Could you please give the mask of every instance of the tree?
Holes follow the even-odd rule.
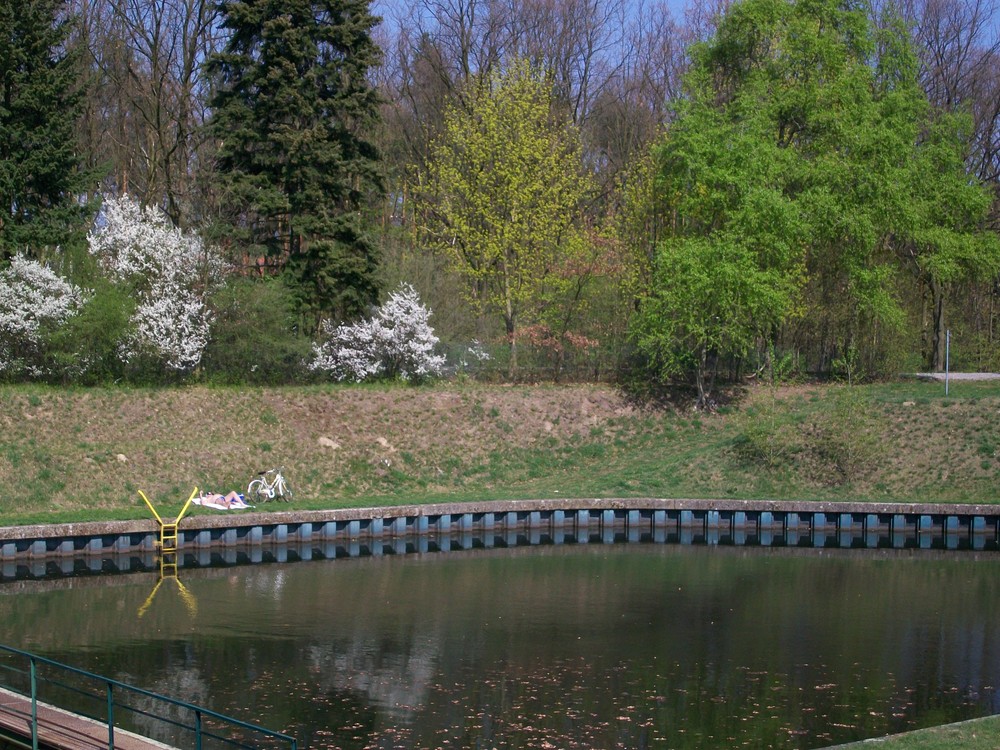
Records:
[[[145,204],[161,205],[177,226],[190,226],[210,213],[204,178],[211,169],[212,153],[204,125],[208,82],[204,67],[216,36],[215,0],[73,0],[79,8],[81,35],[78,45],[86,50],[85,57],[90,76],[80,141],[94,163],[107,163],[104,192],[133,195]]]
[[[219,89],[213,101],[212,129],[220,144],[218,167],[239,214],[232,216],[251,252],[265,254],[275,266],[292,274],[304,308],[318,320],[325,315],[343,319],[363,313],[377,297],[375,248],[358,214],[370,199],[381,195],[378,153],[366,135],[378,118],[378,99],[366,76],[381,56],[369,33],[378,20],[369,13],[367,0],[222,0],[223,27],[230,35],[224,50],[213,57],[212,66],[218,75]]]
[[[0,373],[15,375],[25,373],[34,377],[50,374],[50,363],[46,361],[46,339],[57,329],[79,313],[89,294],[55,274],[51,269],[21,254],[13,256],[8,267],[0,273]]]
[[[311,370],[331,373],[338,380],[350,379],[360,381],[372,378],[398,378],[409,381],[419,381],[442,374],[446,358],[433,352],[439,340],[429,323],[430,311],[421,303],[414,288],[404,282],[371,317],[353,324],[334,327],[325,321],[321,328],[324,340],[313,346],[313,359],[309,365]]]
[[[913,30],[917,43],[917,53],[921,61],[920,79],[931,105],[942,112],[953,112],[960,107],[972,116],[973,122],[966,135],[970,147],[966,155],[967,164],[980,179],[995,182],[1000,175],[1000,79],[996,73],[1000,58],[1000,34],[998,30],[1000,7],[995,0],[909,0],[903,4],[908,18],[913,17]]]
[[[994,235],[975,231],[992,219],[995,230],[997,217],[996,190],[1000,167],[1000,77],[996,74],[1000,55],[1000,36],[997,24],[1000,8],[994,0],[911,0],[903,5],[917,42],[915,53],[920,61],[919,78],[933,112],[919,163],[914,164],[919,184],[934,185],[934,191],[918,196],[914,204],[916,224],[903,253],[912,263],[925,303],[925,358],[927,366],[941,371],[945,364],[946,306],[960,328],[963,323],[953,311],[969,308],[968,323],[980,329],[986,351],[995,351],[993,303],[976,306],[977,291],[992,301],[996,270],[996,251],[989,248]],[[962,164],[984,184],[993,186],[993,196],[968,184]]]
[[[434,248],[447,254],[454,268],[468,281],[468,292],[475,303],[501,314],[510,345],[510,371],[516,371],[518,334],[525,314],[535,323],[547,307],[559,304],[572,290],[578,277],[573,266],[592,252],[582,211],[591,186],[582,168],[579,130],[554,116],[550,86],[544,74],[520,62],[506,72],[474,81],[467,108],[453,107],[446,114],[445,131],[432,150],[425,183],[421,187],[423,218],[422,228]]]
[[[626,22],[632,11],[623,0],[515,0],[511,5],[509,58],[526,60],[549,73],[554,97],[560,107],[565,108],[571,121],[581,126],[591,113],[593,100],[607,83],[612,65],[604,65],[611,50],[622,50],[626,43]]]
[[[927,363],[934,371],[943,371],[946,365],[945,356],[946,323],[945,304],[948,291],[960,282],[972,279],[993,279],[1000,271],[1000,240],[995,233],[982,231],[992,203],[991,193],[969,179],[965,166],[963,141],[955,136],[970,128],[969,118],[945,114],[938,118],[922,143],[911,166],[914,176],[914,191],[911,210],[912,220],[905,237],[910,240],[901,248],[905,256],[912,257],[921,280],[930,294],[932,311],[931,342]]]
[[[648,355],[660,376],[694,375],[698,407],[708,406],[712,391],[712,376],[718,356],[746,356],[758,341],[771,339],[780,324],[794,311],[803,282],[802,266],[806,227],[801,211],[785,190],[785,180],[795,171],[794,156],[774,139],[769,118],[759,104],[759,90],[752,86],[733,98],[722,115],[701,86],[704,81],[693,76],[688,81],[695,96],[684,106],[656,154],[661,208],[669,213],[665,235],[654,255],[651,288],[640,298],[640,312],[633,329],[639,348]]]
[[[23,250],[38,256],[45,247],[54,248],[84,237],[89,211],[82,199],[90,185],[91,177],[82,167],[75,149],[75,128],[80,111],[77,58],[65,51],[71,21],[61,15],[63,0],[28,0],[22,3],[0,3],[0,252],[6,259]]]
[[[669,225],[654,262],[654,280],[636,330],[639,343],[670,373],[693,372],[703,402],[704,367],[715,355],[739,361],[757,345],[763,353],[783,336],[795,336],[797,345],[812,345],[819,369],[865,346],[869,372],[878,365],[882,337],[903,330],[905,311],[897,290],[904,273],[898,256],[903,247],[922,246],[925,259],[938,258],[942,269],[956,263],[992,269],[977,235],[976,208],[984,205],[981,187],[969,178],[960,160],[943,156],[962,144],[955,127],[936,127],[917,77],[918,67],[907,31],[901,23],[888,23],[877,33],[861,8],[835,0],[746,0],[731,7],[710,42],[694,47],[692,68],[685,79],[686,98],[676,104],[678,114],[659,148],[659,209]]]
[[[187,372],[197,366],[208,342],[211,317],[205,301],[206,292],[220,281],[224,266],[214,250],[206,247],[196,235],[176,229],[161,210],[150,207],[143,208],[127,197],[106,199],[102,211],[103,223],[89,235],[90,251],[115,281],[125,285],[136,299],[131,332],[122,343],[120,353],[125,362],[148,358],[172,371]]]

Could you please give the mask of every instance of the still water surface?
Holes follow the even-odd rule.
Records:
[[[147,573],[0,584],[0,642],[297,736],[300,748],[812,748],[1000,712],[1000,559],[994,555],[636,545],[570,546],[362,558],[180,571],[180,584]]]

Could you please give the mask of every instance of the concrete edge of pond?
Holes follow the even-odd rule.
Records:
[[[288,504],[272,503],[267,511],[220,511],[216,514],[185,516],[180,523],[184,530],[216,529],[266,524],[312,523],[409,517],[564,510],[659,510],[722,511],[845,514],[877,514],[943,516],[1000,516],[1000,505],[989,504],[917,503],[888,503],[853,501],[797,501],[663,498],[558,498],[452,503],[443,503],[357,507],[320,510],[298,510]],[[140,533],[158,529],[158,522],[151,517],[144,519],[8,526],[0,526],[0,541]]]
[[[661,541],[703,539],[711,543],[746,543],[826,546],[834,542],[862,538],[862,545],[1000,551],[1000,505],[980,504],[900,503],[653,498],[567,498],[363,507],[304,511],[272,504],[266,511],[221,511],[217,514],[185,516],[177,526],[177,551],[363,539],[383,541],[408,535],[491,534],[567,535]],[[150,519],[0,527],[0,560],[5,563],[63,557],[152,552],[160,548],[160,522]]]

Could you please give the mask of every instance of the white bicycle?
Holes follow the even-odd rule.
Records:
[[[258,472],[258,476],[249,483],[246,494],[248,499],[252,499],[259,503],[263,503],[275,499],[288,502],[292,499],[293,493],[283,475],[283,467],[271,470]]]

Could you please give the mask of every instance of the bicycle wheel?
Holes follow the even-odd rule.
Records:
[[[281,489],[280,496],[282,500],[286,502],[291,502],[293,494],[287,482],[283,480],[281,485]]]
[[[247,491],[247,499],[257,503],[262,503],[267,502],[270,498],[267,490],[266,485],[262,479],[254,479],[249,483]]]

